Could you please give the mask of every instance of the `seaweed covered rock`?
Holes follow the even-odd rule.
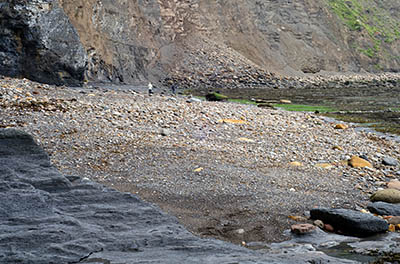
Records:
[[[228,97],[217,92],[212,92],[214,93],[209,93],[205,96],[207,101],[225,101],[229,98]]]

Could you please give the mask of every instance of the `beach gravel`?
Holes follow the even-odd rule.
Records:
[[[3,77],[0,81],[0,127],[11,127],[21,129],[40,139],[40,145],[49,153],[52,163],[65,175],[86,177],[119,190],[133,193],[150,202],[158,204],[163,210],[176,216],[189,230],[198,235],[214,237],[238,243],[245,241],[261,241],[268,242],[286,240],[282,232],[293,224],[288,215],[301,215],[315,207],[359,209],[365,207],[371,194],[377,191],[382,182],[395,178],[395,172],[400,170],[400,166],[384,167],[380,157],[387,156],[400,160],[400,144],[369,132],[357,132],[351,124],[347,129],[335,130],[335,122],[313,113],[283,111],[225,102],[210,102],[191,100],[183,96],[170,97],[159,94],[150,95],[121,87],[100,87],[78,88],[59,87]],[[374,168],[353,168],[347,165],[349,157],[366,155]]]

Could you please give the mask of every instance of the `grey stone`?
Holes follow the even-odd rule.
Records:
[[[168,129],[164,128],[160,130],[160,134],[163,136],[170,136],[172,132]]]
[[[198,98],[192,97],[191,97],[185,101],[188,103],[195,103],[202,102],[202,100]]]
[[[383,164],[389,166],[397,166],[398,164],[398,160],[395,159],[391,157],[384,157],[382,161]]]
[[[380,215],[385,215],[400,216],[400,204],[394,204],[383,202],[376,202],[372,203],[369,203],[367,207],[370,212]]]
[[[133,194],[119,192],[83,178],[75,176],[63,177],[49,162],[49,157],[35,142],[32,137],[22,132],[11,129],[0,129],[0,263],[329,263],[356,263],[356,262],[333,258],[306,245],[299,245],[290,250],[286,247],[276,245],[274,252],[267,252],[254,251],[225,242],[211,239],[203,239],[196,237],[179,224],[177,219],[164,213],[157,207],[141,200]]]
[[[56,0],[11,0],[1,4],[0,9],[0,74],[16,77],[25,77],[29,79],[46,83],[60,85],[64,84],[73,85],[79,85],[83,82],[87,61],[86,52],[80,42],[79,36]]]
[[[337,209],[318,208],[310,210],[311,218],[316,220],[318,219],[323,221],[324,223],[332,225],[334,229],[343,232],[344,234],[357,236],[361,237],[365,237],[384,232],[388,231],[388,223],[384,220],[378,217],[376,217],[370,214],[362,213],[361,212],[347,209]]]

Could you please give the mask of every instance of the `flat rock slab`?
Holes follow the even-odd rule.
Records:
[[[343,232],[344,234],[362,237],[365,237],[384,232],[388,230],[388,223],[384,220],[378,217],[374,216],[370,214],[362,213],[357,211],[346,209],[334,209],[318,208],[310,210],[311,218],[313,219],[317,219],[321,220],[325,223],[332,225],[335,230]]]
[[[369,203],[367,207],[370,212],[380,215],[400,216],[400,204],[394,204],[383,202],[375,202],[373,203]]]
[[[63,176],[52,166],[46,153],[36,144],[30,135],[11,129],[0,129],[0,263],[312,263],[356,263],[330,257],[321,252],[302,252],[276,251],[272,253],[256,251],[221,241],[196,237],[179,224],[175,218],[164,213],[157,207],[143,201],[134,195],[117,191],[75,176]]]

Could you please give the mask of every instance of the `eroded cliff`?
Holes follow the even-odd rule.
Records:
[[[59,0],[60,5],[77,31],[88,56],[87,79],[95,81],[108,81],[126,83],[133,83],[148,80],[189,80],[189,83],[201,86],[205,78],[210,79],[226,76],[227,80],[219,85],[229,84],[230,80],[240,80],[234,84],[264,85],[271,77],[270,72],[286,75],[298,75],[323,71],[334,72],[359,72],[400,71],[400,20],[399,15],[400,5],[399,1],[357,0],[218,0],[213,1],[197,0]]]
[[[215,1],[193,0],[178,1],[168,0],[130,1],[92,0],[88,1],[77,0],[60,2],[76,27],[91,58],[91,76],[95,78],[99,76],[128,82],[140,79],[165,77],[183,74],[187,77],[203,74],[214,75],[222,71],[232,71],[237,75],[243,74],[241,69],[250,67],[285,74],[299,74],[306,72],[331,71],[335,72],[350,71],[398,71],[400,63],[399,35],[398,28],[400,24],[398,14],[400,4],[395,1],[380,1],[302,0],[298,1],[286,0],[219,0]],[[358,27],[351,27],[352,22],[359,23]]]

